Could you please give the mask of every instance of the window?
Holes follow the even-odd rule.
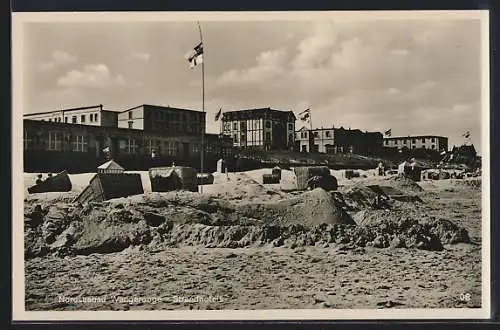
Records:
[[[265,140],[268,141],[272,140],[271,139],[271,133],[270,132],[266,132],[265,136]]]
[[[413,144],[412,149],[415,149],[417,147],[414,145]]]
[[[325,133],[327,138],[328,137],[330,136],[330,131],[326,131]]]
[[[69,117],[65,116],[64,121],[66,123],[68,123],[68,118]]]
[[[434,143],[431,147],[432,150],[433,148],[433,150],[437,148],[435,146]]]
[[[134,112],[130,111],[128,113],[128,118],[131,119],[133,118],[133,113]]]
[[[61,146],[62,140],[61,142],[62,136],[61,138],[61,133],[59,132],[50,131],[49,133],[48,146],[48,150],[55,150],[53,151],[61,150]]]
[[[59,116],[57,119],[57,122],[61,122],[61,118]]]
[[[265,126],[267,128],[271,128],[271,122],[270,121],[266,121]]]
[[[318,132],[314,132],[313,134],[314,138],[318,138],[319,135]]]
[[[93,122],[93,114],[90,114],[90,120],[89,118],[90,122]]]
[[[432,138],[431,141],[433,143],[435,143],[435,138]]]
[[[237,134],[234,134],[233,141],[236,142],[237,142]]]
[[[95,114],[94,117],[94,121],[98,122],[99,120],[98,114]]]
[[[148,142],[148,154],[152,156],[153,154],[158,155],[159,153],[159,140],[157,144],[154,139],[150,139]]]
[[[301,147],[301,151],[303,152],[307,152],[307,146],[306,145],[302,145]]]
[[[416,143],[416,139],[412,139],[412,144],[415,144]]]
[[[290,124],[289,122],[288,127],[289,130],[293,130],[294,128],[294,126],[291,122]]]
[[[32,148],[32,141],[33,143],[32,134],[29,132],[25,131],[24,134],[23,144],[24,146],[24,150],[28,150]]]
[[[128,128],[131,129],[133,128],[133,121],[129,121],[128,124]]]
[[[172,155],[176,155],[177,151],[177,144],[171,141],[164,141],[164,148],[166,151],[167,155],[174,156]]]
[[[85,115],[81,115],[81,123],[85,123],[86,120]]]
[[[136,140],[132,138],[130,138],[126,140],[120,140],[120,147],[121,151],[126,152],[124,153],[135,154],[137,151],[138,147],[136,143]]]
[[[422,138],[421,141],[423,143],[425,143],[425,138]]]
[[[237,130],[238,127],[236,122],[234,123],[233,124],[233,129],[236,130]]]
[[[87,152],[88,148],[88,144],[87,139],[85,136],[81,135],[76,135],[74,136],[73,137],[73,143],[72,141],[73,147],[73,151],[78,152]]]
[[[193,143],[192,146],[192,153],[196,153],[200,152],[200,148],[198,143]]]
[[[49,118],[48,121],[51,122],[52,122],[52,118]]]
[[[288,137],[289,141],[288,142],[290,143],[294,141],[294,135],[293,134],[289,134],[289,139]]]
[[[76,125],[77,121],[77,117],[76,116],[72,116],[72,123],[75,123]]]

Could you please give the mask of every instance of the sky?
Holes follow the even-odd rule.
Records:
[[[402,20],[340,21],[329,20],[201,22],[204,40],[205,106],[207,113],[207,132],[218,133],[220,126],[213,118],[221,106],[224,111],[264,107],[300,112],[310,107],[313,127],[340,127],[383,132],[391,128],[393,136],[436,135],[449,137],[450,147],[464,143],[463,133],[469,130],[476,149],[481,150],[481,36],[479,19],[442,20],[434,19],[400,19]],[[195,22],[131,22],[47,22],[27,23],[24,29],[23,88],[24,113],[42,112],[64,108],[103,104],[105,109],[120,111],[142,104],[152,104],[202,110],[202,90],[201,67],[190,69],[185,54],[199,42],[199,31]],[[297,120],[297,130],[304,124]]]

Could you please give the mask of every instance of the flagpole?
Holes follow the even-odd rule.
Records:
[[[200,164],[200,168],[202,174],[204,171],[204,140],[205,128],[206,122],[205,123],[202,127],[201,132],[201,143]],[[205,115],[205,96],[204,75],[204,67],[205,59],[203,59],[201,64],[202,68],[201,67],[202,75],[202,105],[203,117],[206,121]],[[201,27],[199,21],[197,21],[200,37],[200,41],[203,48],[203,52],[202,56],[204,57],[205,53],[204,50],[203,37]],[[200,193],[203,193],[203,185],[200,185]]]
[[[312,117],[310,107],[309,110],[309,118],[310,126],[311,132],[313,128],[312,125]]]

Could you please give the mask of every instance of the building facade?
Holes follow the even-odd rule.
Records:
[[[118,113],[118,127],[130,129],[139,129],[148,132],[161,133],[167,135],[200,135],[205,128],[206,113],[199,111],[184,109],[151,105],[144,104]]]
[[[200,136],[190,135],[167,135],[134,129],[42,121],[25,119],[23,134],[24,163],[25,171],[39,171],[42,167],[53,171],[66,169],[85,170],[91,170],[104,161],[108,149],[111,157],[126,168],[146,168],[154,163],[159,166],[169,166],[173,162],[198,168],[201,150]],[[205,161],[207,165],[206,169],[215,168],[217,159],[231,154],[231,140],[222,140],[218,134],[205,134]]]
[[[114,111],[104,110],[102,104],[100,105],[57,110],[48,112],[42,112],[23,115],[24,119],[62,123],[67,123],[97,126],[115,127],[118,126],[118,113]]]
[[[429,135],[422,135],[420,136],[394,137],[388,137],[384,138],[384,147],[392,148],[396,148],[401,151],[403,148],[410,149],[427,149],[441,152],[442,151],[448,151],[448,137]]]
[[[327,128],[315,129],[311,130],[306,128],[307,127],[303,127],[297,131],[295,136],[296,142],[296,150],[303,152],[311,152],[330,153],[334,153],[335,144],[334,135],[334,128]]]
[[[295,133],[296,142],[295,147],[296,151],[305,152],[334,153],[347,153],[347,152],[363,154],[375,154],[382,148],[383,138],[381,132],[364,132],[358,129],[332,128],[309,129],[303,127]]]
[[[295,135],[295,125],[296,117],[292,111],[284,111],[267,108],[261,108],[257,109],[252,109],[224,112],[222,115],[222,133],[232,139],[234,148],[258,148],[266,150],[275,149],[291,149],[294,147]]]

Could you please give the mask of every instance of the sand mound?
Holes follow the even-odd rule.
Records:
[[[383,186],[368,184],[365,182],[360,182],[353,186],[343,187],[340,190],[345,204],[345,208],[349,211],[360,211],[371,207],[375,198],[376,198],[377,194],[383,194],[389,197],[394,201],[418,203],[423,201],[416,195],[410,194],[392,186]],[[387,183],[387,181],[382,181],[382,183]]]
[[[312,226],[322,224],[349,224],[354,225],[355,223],[347,213],[337,204],[332,194],[320,188],[306,192],[296,197],[275,202],[261,203],[255,203],[243,205],[239,208],[240,212],[247,217],[261,219],[266,224],[280,225],[283,226],[297,224],[307,226]]]
[[[376,235],[381,237],[380,244],[384,247],[390,246],[397,247],[416,247],[420,248],[422,244],[437,247],[444,244],[468,243],[472,242],[466,229],[458,226],[450,221],[442,219],[436,219],[433,217],[425,217],[417,220],[413,214],[413,216],[404,210],[391,211],[385,210],[366,210],[359,212],[354,216],[360,228],[376,233]],[[391,234],[398,233],[396,238]]]
[[[64,203],[30,205],[25,207],[25,256],[29,258],[54,253],[61,256],[72,254],[108,253],[121,251],[130,246],[168,246],[199,245],[209,247],[238,247],[263,245],[293,247],[313,245],[324,246],[339,244],[354,247],[399,247],[440,250],[443,244],[451,244],[470,241],[467,231],[447,221],[430,218],[416,220],[416,216],[402,211],[365,210],[355,215],[360,225],[356,226],[353,220],[343,211],[341,198],[319,188],[292,199],[261,204],[235,205],[211,197],[197,198],[196,193],[178,192],[152,194],[148,196],[137,196],[81,206]]]
[[[423,188],[418,184],[414,181],[408,178],[398,175],[396,176],[392,176],[385,179],[387,181],[389,181],[389,185],[393,187],[401,190],[407,192],[415,193],[422,192]]]
[[[469,178],[465,179],[456,179],[452,181],[452,185],[457,186],[461,186],[474,188],[481,189],[482,184],[481,183],[481,179],[479,178]]]

